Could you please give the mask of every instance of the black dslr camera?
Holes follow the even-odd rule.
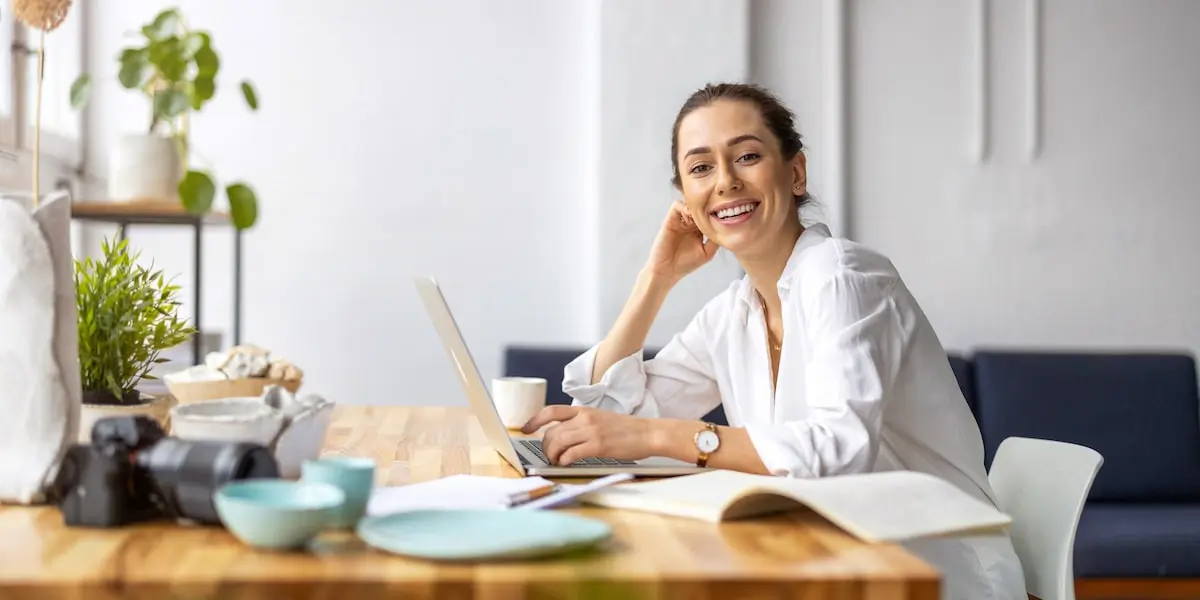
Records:
[[[278,466],[273,455],[262,445],[242,442],[194,441],[167,436],[157,422],[147,416],[110,417],[97,420],[92,431],[91,444],[74,444],[65,455],[51,490],[52,501],[58,504],[67,526],[112,527],[162,518],[206,524],[219,523],[212,494],[222,485],[233,480],[279,477]]]

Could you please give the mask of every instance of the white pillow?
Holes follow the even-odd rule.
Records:
[[[70,197],[61,194],[42,203],[32,215],[23,202],[0,196],[0,503],[36,504],[46,502],[46,493],[68,447],[77,441],[80,416],[81,396],[74,283],[70,239]]]

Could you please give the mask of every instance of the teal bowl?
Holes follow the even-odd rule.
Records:
[[[280,479],[249,479],[232,482],[221,487],[213,496],[217,512],[224,526],[239,540],[252,547],[274,550],[289,550],[303,547],[334,522],[345,499],[344,492],[331,484]]]

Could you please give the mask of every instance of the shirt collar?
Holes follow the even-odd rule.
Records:
[[[814,223],[804,229],[795,244],[777,284],[781,297],[785,299],[792,286],[793,274],[805,257],[805,250],[831,237],[830,229],[823,223]],[[737,296],[743,319],[747,316],[749,311],[758,311],[760,307],[755,289],[748,275],[743,275],[740,282]]]

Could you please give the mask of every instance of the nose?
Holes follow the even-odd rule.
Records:
[[[742,188],[742,183],[738,177],[735,170],[727,166],[722,166],[719,171],[718,176],[717,193],[721,196],[738,191]]]

